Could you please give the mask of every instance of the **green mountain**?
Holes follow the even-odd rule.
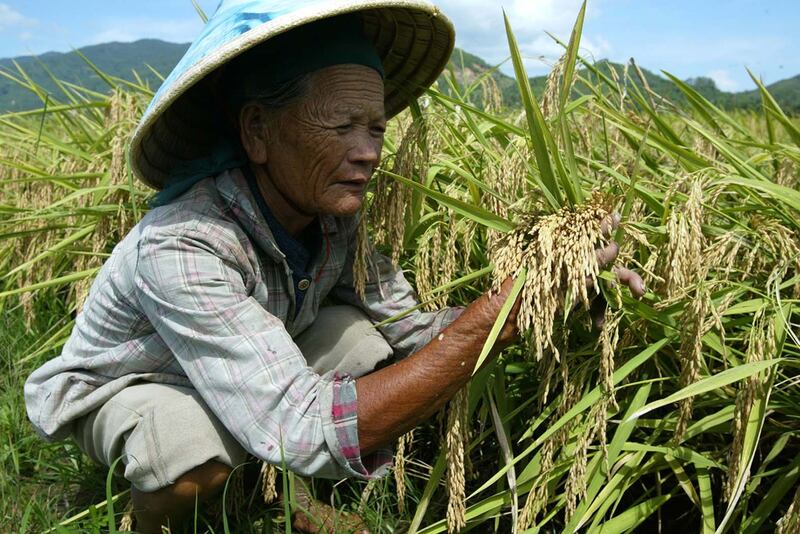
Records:
[[[53,78],[81,86],[92,91],[105,92],[109,87],[105,82],[78,53],[61,53],[51,52],[36,57],[26,56],[10,59],[0,59],[0,112],[26,110],[41,107],[42,101],[38,96],[2,74],[3,71],[17,78],[21,77],[15,63],[34,81],[63,102],[64,97]],[[188,44],[177,44],[151,39],[146,39],[130,43],[108,43],[80,48],[79,52],[103,72],[113,76],[134,81],[138,80],[156,89],[161,82],[160,77],[168,73],[188,48]],[[721,91],[710,78],[700,77],[685,80],[712,102],[723,108],[757,109],[760,104],[760,97],[757,90],[734,93]],[[450,65],[452,74],[460,82],[472,82],[494,68],[484,60],[463,50],[456,49]],[[800,114],[800,75],[770,84],[768,88],[787,114]],[[682,93],[667,78],[646,69],[641,69],[648,84],[655,92],[678,104],[686,103]],[[495,69],[491,74],[495,81],[506,105],[513,106],[519,105],[519,99],[514,79]],[[621,75],[624,69],[623,65],[602,61],[598,65],[602,71],[609,73],[612,67]],[[535,94],[541,94],[545,84],[546,76],[530,78]],[[633,83],[641,84],[638,77],[631,71]],[[446,90],[447,83],[442,79],[439,86]],[[582,92],[578,85],[575,92]]]
[[[81,86],[92,91],[105,92],[109,89],[108,85],[79,54],[50,52],[39,56],[24,56],[11,59],[0,59],[0,112],[26,110],[41,107],[43,102],[37,95],[2,75],[2,70],[20,79],[20,74],[14,63],[16,62],[27,75],[61,101],[66,99],[52,78]],[[79,52],[92,62],[101,71],[112,76],[134,81],[137,75],[152,88],[157,88],[162,81],[156,73],[166,76],[187,50],[189,44],[175,44],[153,39],[147,39],[129,43],[114,42],[80,48]]]

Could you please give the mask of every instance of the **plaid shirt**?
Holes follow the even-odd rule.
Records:
[[[204,180],[179,199],[150,213],[118,244],[97,277],[62,354],[33,372],[24,386],[28,415],[41,436],[52,440],[70,435],[73,420],[95,410],[132,382],[149,381],[194,387],[217,417],[248,452],[271,463],[285,462],[288,468],[304,475],[337,478],[348,476],[367,478],[385,474],[391,460],[387,449],[361,458],[358,439],[355,378],[331,371],[320,376],[310,368],[292,338],[313,324],[322,300],[329,294],[364,311],[376,323],[417,305],[412,288],[386,258],[377,254],[363,303],[354,293],[352,271],[357,218],[320,217],[326,238],[309,271],[316,274],[296,315],[292,275],[239,170]],[[400,358],[417,351],[459,314],[458,308],[429,313],[417,311],[379,329]]]

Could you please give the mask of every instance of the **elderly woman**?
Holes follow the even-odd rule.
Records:
[[[72,437],[91,458],[108,466],[121,457],[125,478],[131,482],[138,532],[159,532],[162,524],[178,522],[200,500],[215,494],[248,454],[307,476],[372,478],[387,473],[390,443],[434,413],[466,383],[507,293],[482,297],[466,308],[413,313],[377,329],[371,326],[416,305],[412,288],[384,256],[376,255],[363,300],[355,294],[352,277],[356,220],[370,178],[379,163],[387,118],[399,112],[440,74],[453,46],[451,23],[425,1],[348,1],[339,3],[229,0],[223,4],[154,98],[135,133],[131,146],[134,172],[145,182],[161,190],[152,209],[115,249],[98,276],[62,354],[34,372],[24,387],[29,417],[41,435],[49,439]],[[624,269],[622,278],[638,293],[642,280]],[[598,253],[606,264],[616,255],[615,245]],[[513,326],[506,326],[501,344],[514,337]]]

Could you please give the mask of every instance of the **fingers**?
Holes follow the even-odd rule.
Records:
[[[616,258],[619,252],[619,246],[615,241],[611,241],[608,245],[601,249],[596,250],[597,261],[601,268],[603,268],[608,265],[612,263]]]
[[[603,235],[607,238],[611,237],[613,231],[615,231],[619,225],[621,220],[620,214],[616,212],[608,215],[602,219],[601,224],[601,230]]]
[[[627,285],[632,293],[636,298],[640,298],[645,294],[646,290],[645,285],[640,275],[634,271],[624,267],[617,266],[614,269],[616,276],[620,283]]]

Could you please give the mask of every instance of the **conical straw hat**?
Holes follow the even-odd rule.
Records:
[[[160,190],[169,182],[171,170],[178,164],[207,156],[217,138],[212,115],[216,105],[210,90],[200,82],[238,55],[280,34],[313,21],[348,13],[359,13],[363,21],[365,36],[373,41],[385,71],[385,106],[387,117],[396,115],[418,97],[435,81],[446,65],[453,48],[455,36],[452,24],[432,3],[422,0],[222,0],[216,12],[156,93],[134,132],[131,142],[131,161],[134,174],[149,186]]]

